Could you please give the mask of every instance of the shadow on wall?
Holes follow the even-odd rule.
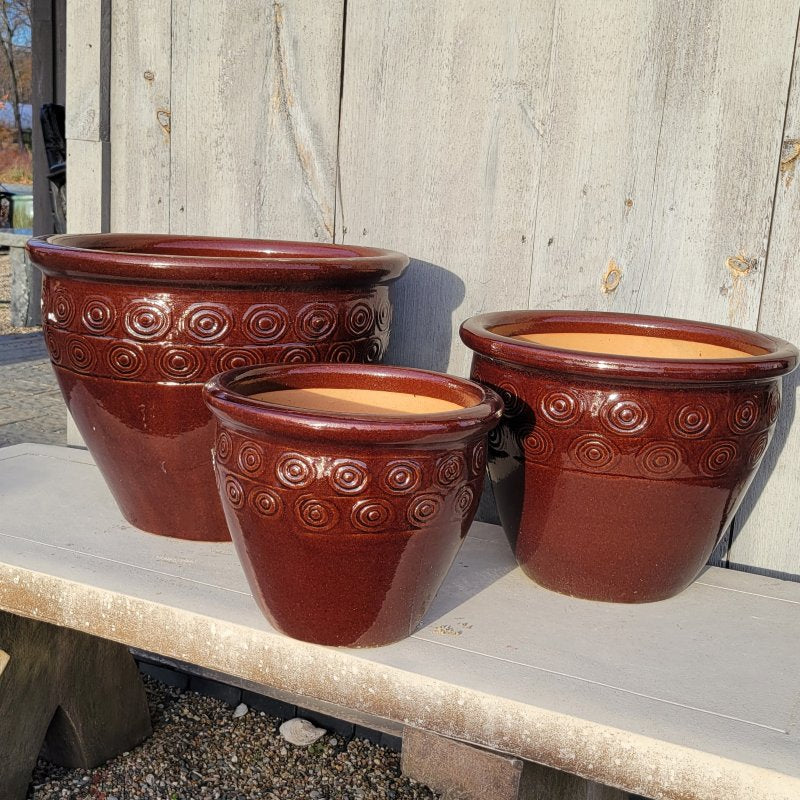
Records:
[[[465,285],[461,279],[448,269],[426,261],[412,258],[402,278],[391,285],[390,291],[393,307],[393,321],[389,347],[383,361],[387,364],[416,367],[441,372],[447,372],[451,350],[454,345],[452,334],[454,313],[460,306],[465,296]],[[499,522],[491,487],[487,479],[475,519],[495,524]],[[459,339],[454,346],[463,346]]]
[[[800,387],[800,368],[793,373],[783,378],[781,411],[775,433],[754,481],[749,490],[734,520],[731,541],[731,546],[750,516],[773,472],[787,443],[788,435],[796,416],[797,394]],[[800,581],[800,575],[796,574],[738,564],[731,560],[727,566],[734,569],[742,569],[746,571],[787,580]]]
[[[393,321],[389,347],[384,359],[385,363],[403,366],[411,366],[441,372],[447,371],[452,344],[452,313],[459,307],[465,296],[465,286],[462,280],[449,270],[429,262],[412,258],[401,279],[392,284],[390,290],[393,307]]]

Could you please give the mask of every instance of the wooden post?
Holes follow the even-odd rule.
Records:
[[[142,683],[133,658],[125,646],[68,629],[7,614],[0,614],[0,776],[0,799],[21,800],[25,797],[32,770],[40,753],[49,761],[71,768],[92,768],[135,746],[151,734],[149,713]]]

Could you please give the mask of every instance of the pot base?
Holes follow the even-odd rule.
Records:
[[[53,366],[63,395],[77,427],[102,473],[122,514],[130,524],[149,533],[183,539],[214,542],[229,541],[230,537],[220,505],[210,455],[214,424],[208,416],[198,388],[190,384],[178,386],[124,382],[84,375]],[[114,399],[123,388],[126,395],[125,404]]]

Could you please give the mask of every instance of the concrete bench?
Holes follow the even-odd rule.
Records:
[[[124,522],[86,451],[35,445],[0,448],[0,611],[34,620],[187,664],[271,695],[387,731],[404,731],[404,769],[452,797],[608,800],[625,797],[621,790],[663,800],[796,800],[800,795],[800,584],[710,567],[690,589],[672,600],[641,607],[576,601],[538,588],[519,572],[500,529],[476,522],[421,629],[404,642],[374,650],[338,650],[296,642],[273,631],[256,608],[231,545],[195,543],[159,538],[133,529]],[[0,707],[5,688],[0,674]]]

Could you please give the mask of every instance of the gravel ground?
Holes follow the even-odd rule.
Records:
[[[360,739],[346,742],[332,733],[305,749],[287,744],[277,731],[282,721],[251,710],[246,715],[234,719],[233,710],[218,700],[166,686],[146,676],[144,678],[155,734],[140,746],[91,771],[65,769],[40,761],[34,773],[28,800],[202,800],[386,800],[436,800],[437,795],[400,775],[400,754]]]

